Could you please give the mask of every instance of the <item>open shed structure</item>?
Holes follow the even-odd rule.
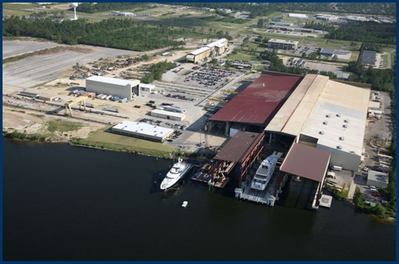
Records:
[[[288,153],[280,168],[280,171],[292,175],[298,182],[302,181],[299,193],[295,193],[298,197],[297,199],[304,195],[306,201],[311,200],[311,208],[318,209],[321,196],[322,196],[322,189],[330,161],[331,155],[328,151],[297,143],[294,143]],[[294,193],[291,190],[290,194]],[[304,187],[302,186],[307,186],[308,188]]]
[[[221,176],[225,177],[228,175],[235,180],[236,184],[240,187],[252,165],[259,157],[264,147],[264,133],[255,133],[238,131],[235,136],[230,139],[227,143],[214,158],[212,164],[212,170],[211,174],[213,179]]]

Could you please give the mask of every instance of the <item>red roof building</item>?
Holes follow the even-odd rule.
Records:
[[[260,77],[234,98],[223,108],[210,118],[210,121],[233,122],[265,126],[277,112],[282,105],[303,78],[303,76],[293,75],[278,76],[266,75],[261,75]]]

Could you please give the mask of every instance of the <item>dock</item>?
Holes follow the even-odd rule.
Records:
[[[288,177],[287,175],[282,175],[279,170],[279,166],[276,166],[276,170],[274,174],[271,178],[266,188],[262,191],[250,188],[250,181],[244,182],[242,184],[242,188],[236,188],[235,191],[236,198],[258,203],[264,204],[266,205],[273,206],[278,199],[278,197],[281,192],[281,190],[285,183]],[[259,166],[261,161],[259,159],[254,165],[253,169]],[[274,153],[281,159],[282,153]],[[247,179],[252,178],[249,174]]]
[[[319,204],[319,206],[326,207],[326,208],[330,208],[332,203],[332,198],[333,198],[332,196],[323,194],[321,197]]]

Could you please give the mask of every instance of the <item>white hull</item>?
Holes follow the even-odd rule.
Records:
[[[254,189],[262,191],[265,190],[274,172],[278,158],[276,155],[270,155],[263,161],[257,170],[255,175],[251,183],[251,188]]]
[[[162,190],[166,190],[172,187],[177,183],[178,183],[181,178],[188,172],[191,167],[191,165],[180,160],[171,168],[171,169],[167,174],[163,181],[161,182],[160,189]]]

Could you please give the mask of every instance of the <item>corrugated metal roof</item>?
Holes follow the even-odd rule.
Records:
[[[238,131],[234,137],[230,138],[227,143],[214,158],[216,160],[222,160],[227,161],[238,162],[245,158],[245,154],[253,147],[258,140],[260,134],[258,133],[246,132]]]
[[[280,168],[280,172],[281,171],[294,175],[309,179],[314,181],[321,182],[326,173],[330,159],[331,154],[325,150],[319,149],[301,144],[294,143],[287,155]]]
[[[274,115],[285,101],[289,95],[296,87],[303,77],[301,76],[276,76],[262,75],[250,85],[242,92],[235,97],[223,108],[210,118],[211,121],[225,121],[261,125],[265,125]]]
[[[131,84],[133,83],[131,82],[140,82],[137,80],[133,80],[135,81],[129,80],[125,80],[113,78],[106,77],[100,76],[93,76],[86,79],[86,80],[99,82],[111,84],[117,85],[121,85],[125,86]]]
[[[193,55],[198,55],[210,49],[209,47],[202,47],[198,49],[191,52],[189,53]]]

